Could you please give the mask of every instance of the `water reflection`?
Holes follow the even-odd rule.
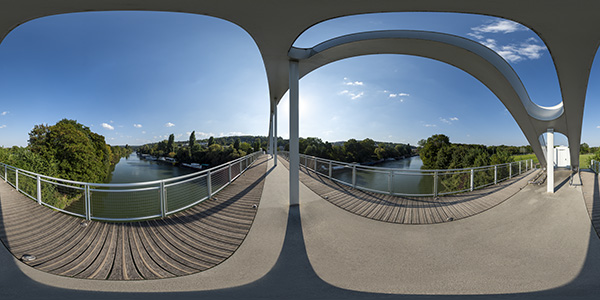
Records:
[[[190,173],[197,172],[197,170],[175,166],[169,163],[154,161],[149,161],[141,159],[137,154],[133,153],[127,157],[121,159],[107,180],[108,183],[128,183],[150,181],[170,178],[185,175]]]

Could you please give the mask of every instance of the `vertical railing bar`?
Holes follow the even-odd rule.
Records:
[[[91,220],[91,203],[89,186],[90,185],[86,184],[84,186],[84,198],[85,208],[86,220]]]
[[[393,194],[392,190],[393,174],[393,170],[390,170],[389,174],[388,175],[388,191],[391,196]]]
[[[228,166],[228,171],[229,181],[228,179],[229,183],[231,183],[232,175],[231,166],[231,162]]]
[[[512,177],[512,163],[509,163],[509,179],[513,178]]]
[[[160,201],[161,213],[161,217],[163,218],[165,217],[167,213],[166,210],[167,210],[166,205],[166,199],[165,190],[164,181],[160,181],[159,185],[160,185],[159,191],[160,193]]]
[[[211,176],[211,172],[210,169],[207,173],[207,182],[208,196],[209,200],[212,196],[212,189]]]
[[[471,169],[470,172],[470,191],[473,191],[474,189],[474,169]]]
[[[328,171],[330,180],[332,177],[332,163],[333,162],[329,161],[329,169]]]
[[[437,169],[434,173],[434,187],[433,194],[434,192],[434,197],[437,197],[438,195],[438,172]]]
[[[37,200],[38,204],[42,205],[42,198],[41,185],[41,181],[40,176],[41,175],[37,174],[36,179],[37,196]]]
[[[356,188],[356,164],[353,164],[352,169],[352,182],[353,188]]]
[[[494,165],[494,185],[498,184],[497,183],[497,165]]]
[[[17,191],[19,191],[19,187],[18,172],[19,169],[15,169],[15,186]]]

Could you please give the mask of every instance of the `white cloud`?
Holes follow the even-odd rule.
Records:
[[[475,33],[473,34],[490,33],[502,33],[506,34],[518,31],[526,30],[526,28],[518,23],[508,20],[499,20],[499,21],[471,28]]]
[[[456,117],[452,117],[451,116],[450,121],[457,121],[460,119]]]
[[[518,62],[527,59],[539,59],[547,48],[539,43],[537,39],[533,37],[531,37],[520,43],[513,43],[505,45],[500,45],[496,39],[487,37],[484,35],[491,33],[500,33],[505,34],[514,32],[527,30],[527,28],[517,23],[506,20],[502,20],[496,22],[471,28],[473,32],[466,34],[479,41],[479,42],[497,53],[506,60],[510,62]]]
[[[8,127],[5,125],[0,125],[0,129]]]
[[[134,124],[132,125],[136,128],[142,128],[142,125],[140,124]]]
[[[596,127],[596,128],[600,129],[600,125]]]
[[[8,111],[2,111],[4,112],[0,113],[1,116],[4,116],[8,114],[10,112]]]
[[[173,127],[176,125],[170,122],[169,122],[165,124],[165,127]]]
[[[353,86],[363,86],[364,84],[363,82],[359,81],[355,81],[353,82],[347,82],[343,83],[346,85]]]
[[[354,93],[347,90],[344,90],[338,94],[343,95],[348,95],[353,100],[357,99],[363,96],[364,94],[364,92]]]
[[[389,96],[391,98],[402,97],[406,97],[411,96],[407,93],[390,93]]]
[[[101,126],[106,129],[110,130],[114,130],[114,127],[106,123],[102,123]]]
[[[452,124],[452,122],[444,118],[440,118],[442,117],[439,118],[441,122],[448,124]]]
[[[437,125],[433,124],[426,124],[423,126],[428,127],[437,127]]]

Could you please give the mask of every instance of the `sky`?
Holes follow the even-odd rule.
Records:
[[[0,46],[0,146],[27,146],[28,132],[37,124],[54,124],[63,118],[74,119],[100,134],[112,145],[138,145],[163,140],[173,133],[177,140],[187,140],[193,130],[199,139],[216,136],[268,134],[269,95],[265,70],[259,51],[252,39],[243,29],[229,22],[211,17],[178,13],[148,12],[86,12],[46,17],[30,21],[17,27],[5,37]],[[414,144],[434,134],[447,134],[452,142],[494,145],[526,145],[527,141],[515,121],[495,95],[473,77],[454,67],[434,60],[404,55],[372,55],[347,59],[324,66],[305,76],[300,82],[300,137],[319,137],[325,141],[343,141],[351,138]],[[497,52],[510,63],[522,80],[532,100],[539,105],[550,106],[561,103],[560,89],[552,60],[542,40],[528,28],[511,21],[485,16],[450,13],[379,13],[333,19],[308,28],[293,45],[297,47],[310,47],[335,37],[356,32],[391,29],[429,30],[457,35],[479,42]],[[594,100],[600,92],[595,83],[600,75],[600,68],[596,62],[592,69],[585,110],[582,141],[594,146],[600,146],[600,120],[594,117],[600,109]],[[278,108],[278,134],[284,138],[288,137],[288,100],[286,94]],[[557,133],[556,144],[567,145],[566,138]]]

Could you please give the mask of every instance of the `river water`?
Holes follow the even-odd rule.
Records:
[[[184,175],[199,171],[193,169],[182,167],[178,167],[167,163],[155,161],[150,161],[142,159],[134,152],[127,157],[122,158],[116,166],[114,170],[109,177],[107,181],[109,183],[129,183],[151,181],[170,178]]]
[[[410,172],[407,170],[420,170],[423,164],[419,156],[416,156],[400,160],[386,161],[373,166],[375,167],[386,168],[391,168],[396,169],[391,177],[389,171],[381,172],[373,172],[357,171],[356,180],[357,186],[364,187],[380,191],[387,192],[391,189],[393,193],[412,194],[433,194],[433,180],[432,176],[423,175],[418,172]],[[332,175],[336,178],[345,182],[352,183],[352,170],[348,168],[334,171]]]

